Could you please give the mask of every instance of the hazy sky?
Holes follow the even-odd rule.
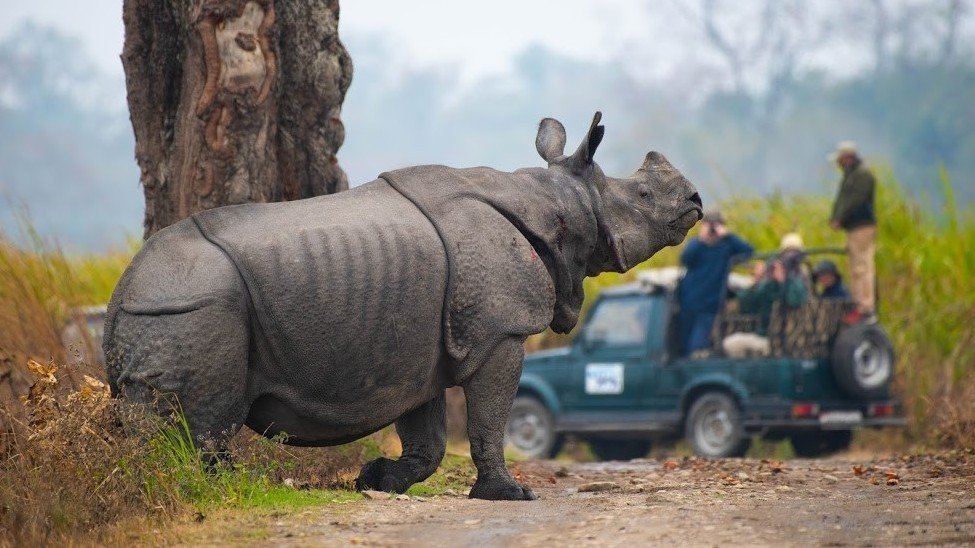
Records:
[[[603,60],[617,53],[645,33],[645,6],[642,2],[627,0],[497,0],[490,2],[459,2],[455,0],[426,0],[419,2],[404,2],[400,0],[348,0],[341,3],[340,33],[369,34],[379,36],[396,46],[402,58],[415,67],[449,64],[456,66],[465,82],[490,74],[504,73],[516,53],[533,43],[579,58]],[[29,2],[6,2],[4,16],[0,21],[0,37],[28,19],[57,27],[80,39],[85,50],[105,72],[121,75],[121,65],[118,57],[122,46],[121,1],[101,0],[45,0]]]

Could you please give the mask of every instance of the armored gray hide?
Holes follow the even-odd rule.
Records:
[[[445,442],[444,387],[460,384],[467,395],[472,454],[479,472],[471,497],[498,499],[535,498],[529,489],[514,482],[503,466],[502,431],[519,379],[524,338],[549,326],[562,333],[574,327],[583,300],[583,277],[607,270],[624,271],[667,245],[678,244],[700,215],[700,201],[692,186],[659,153],[650,153],[638,172],[626,180],[606,178],[591,158],[603,135],[598,114],[576,153],[564,155],[565,133],[558,121],[543,119],[535,145],[550,166],[506,173],[487,168],[454,169],[442,166],[419,166],[382,174],[377,180],[336,195],[284,203],[233,206],[201,212],[150,237],[120,281],[109,307],[104,345],[113,393],[139,402],[177,401],[197,438],[220,447],[243,423],[267,436],[285,432],[287,444],[328,445],[349,442],[395,422],[405,448],[401,459],[368,462],[359,476],[358,487],[402,491],[433,473],[442,458]]]

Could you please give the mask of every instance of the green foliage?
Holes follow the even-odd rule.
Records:
[[[448,452],[435,473],[424,482],[415,484],[406,491],[407,495],[431,496],[443,494],[449,489],[460,494],[468,490],[473,484],[473,479],[477,473],[469,455],[456,454]]]
[[[280,468],[287,468],[288,462],[248,463],[232,464],[224,462],[215,463],[194,443],[186,419],[181,415],[175,420],[158,425],[154,435],[147,442],[147,463],[143,463],[141,477],[135,476],[133,480],[142,481],[148,500],[163,503],[176,500],[191,505],[201,512],[214,507],[245,508],[276,507],[299,507],[339,501],[356,500],[360,497],[354,491],[313,489],[301,490],[274,482],[272,478]],[[256,443],[279,444],[280,440],[262,440]],[[146,476],[146,469],[152,472]]]

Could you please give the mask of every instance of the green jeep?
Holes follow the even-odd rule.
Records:
[[[749,330],[757,319],[736,312],[735,291],[748,282],[733,272],[728,296],[712,332],[712,349],[689,357],[674,357],[677,270],[643,272],[639,282],[607,289],[595,301],[571,346],[527,354],[519,387],[505,431],[506,443],[530,458],[549,458],[558,453],[567,434],[587,440],[597,456],[607,460],[645,457],[653,439],[686,437],[696,454],[706,457],[742,456],[754,435],[773,440],[789,438],[798,456],[817,457],[848,448],[854,427],[903,426],[899,402],[888,393],[894,362],[891,342],[877,323],[843,324],[842,319],[853,303],[813,298],[806,305],[790,312],[774,306],[768,328],[768,351],[760,356],[732,358],[723,354],[721,342],[730,334]]]

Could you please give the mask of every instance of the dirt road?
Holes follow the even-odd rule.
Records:
[[[964,453],[935,457],[909,457],[869,461],[835,460],[738,460],[708,461],[696,459],[652,460],[606,463],[566,464],[549,461],[520,463],[511,467],[541,498],[533,502],[489,502],[469,500],[460,493],[428,497],[378,498],[247,519],[232,518],[230,524],[211,523],[207,529],[222,531],[214,538],[187,531],[176,542],[197,543],[250,543],[262,545],[375,545],[502,546],[571,545],[615,546],[652,545],[902,545],[925,544],[972,545],[975,541],[975,454]]]

